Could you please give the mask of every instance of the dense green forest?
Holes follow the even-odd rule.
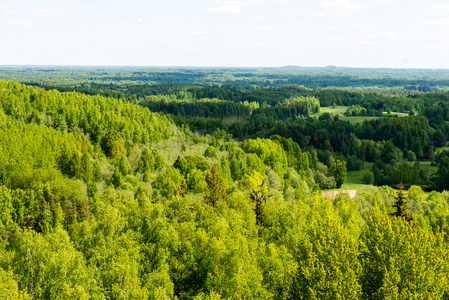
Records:
[[[296,68],[268,69],[122,69],[10,67],[0,69],[0,96],[0,296],[6,299],[401,299],[449,299],[449,160],[449,152],[446,147],[449,134],[449,75],[443,71],[348,70],[343,68],[307,69]],[[343,190],[357,190],[353,198]]]
[[[303,85],[314,88],[335,87],[401,87],[407,90],[430,91],[447,90],[449,86],[449,75],[447,70],[399,69],[350,68],[333,66],[323,67],[305,67],[289,66],[274,68],[241,68],[197,67],[93,67],[36,66],[0,66],[0,79],[11,79],[23,82],[50,85],[70,85],[84,83],[97,83],[102,84],[119,83],[124,84],[143,83],[156,84],[167,83],[172,84],[183,83],[227,84],[247,86],[251,85],[266,86],[281,86],[293,84]]]

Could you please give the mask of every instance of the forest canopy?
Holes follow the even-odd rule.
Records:
[[[327,69],[185,69],[165,70],[96,68],[73,69],[70,77],[66,68],[0,68],[0,95],[0,294],[9,299],[391,299],[444,299],[449,297],[449,222],[449,152],[446,148],[449,135],[449,104],[447,74],[441,71],[411,71]]]

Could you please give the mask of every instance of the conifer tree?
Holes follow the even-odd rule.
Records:
[[[186,197],[189,193],[187,185],[185,179],[181,179],[181,182],[178,188],[176,188],[176,194],[182,197]]]
[[[111,177],[110,182],[117,188],[119,188],[123,183],[123,176],[121,172],[120,171],[119,167],[116,167],[114,172]]]
[[[398,189],[393,206],[395,208],[395,212],[391,213],[390,215],[403,218],[407,221],[409,222],[413,220],[413,219],[409,211],[408,200],[407,202],[408,197],[405,193],[404,194],[402,180],[398,186]]]
[[[215,166],[213,166],[210,173],[206,174],[207,192],[205,199],[206,203],[211,204],[214,208],[219,201],[227,201],[226,182],[220,177],[218,172]]]
[[[263,226],[264,220],[264,211],[265,203],[267,199],[267,195],[266,194],[268,190],[266,182],[262,175],[256,171],[252,169],[252,176],[245,174],[241,182],[250,190],[250,196],[251,200],[255,203],[254,211],[256,215],[256,221],[257,225]]]
[[[100,182],[102,179],[102,173],[100,165],[98,161],[95,161],[94,165],[93,166],[93,181],[96,182]]]

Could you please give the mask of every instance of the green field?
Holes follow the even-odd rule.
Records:
[[[331,106],[327,107],[321,107],[319,112],[311,116],[319,116],[324,113],[329,113],[333,115],[337,115],[338,114],[343,115],[346,111],[348,107],[349,106],[336,106],[334,107]]]
[[[449,151],[449,147],[439,147],[441,148],[436,148],[436,153],[438,153],[444,151],[444,150]]]
[[[431,165],[431,162],[429,161],[420,161],[420,165],[423,167],[429,168],[432,173],[432,174],[438,171],[438,167],[435,165]]]
[[[361,170],[355,171],[347,171],[345,183],[338,189],[331,189],[327,191],[344,190],[358,190],[362,189],[367,186],[367,185],[363,183],[363,176],[365,172],[370,171],[371,167],[372,167],[373,163],[371,163],[365,162],[363,167]]]
[[[372,120],[380,118],[381,117],[373,116],[345,116],[341,118],[341,120],[346,121],[347,121],[351,124],[363,123],[366,120]]]
[[[391,112],[390,115],[395,115],[399,117],[404,117],[410,115],[406,113],[396,112]],[[389,114],[385,112],[383,112],[383,116],[388,116]]]
[[[342,186],[342,189],[353,189],[357,190],[361,188],[366,186],[363,182],[363,176],[366,172],[370,170],[373,164],[371,163],[365,162],[363,167],[361,170],[355,171],[348,171],[347,174],[347,178],[345,182]]]
[[[348,106],[336,106],[334,107],[331,106],[327,107],[321,107],[319,112],[318,113],[311,115],[314,117],[318,117],[324,113],[329,113],[332,115],[339,115],[342,121],[347,121],[352,124],[362,123],[366,120],[372,120],[380,118],[381,117],[375,116],[344,116],[344,114],[348,108]],[[409,115],[406,113],[396,112],[392,112],[389,114],[385,112],[382,115],[382,117],[386,117],[393,116],[404,117]]]

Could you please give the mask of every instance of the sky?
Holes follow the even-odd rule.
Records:
[[[445,0],[314,0],[146,0],[0,0],[0,65],[66,65],[101,66],[210,66],[235,67],[326,66],[409,68],[440,68],[449,69],[449,2]]]

